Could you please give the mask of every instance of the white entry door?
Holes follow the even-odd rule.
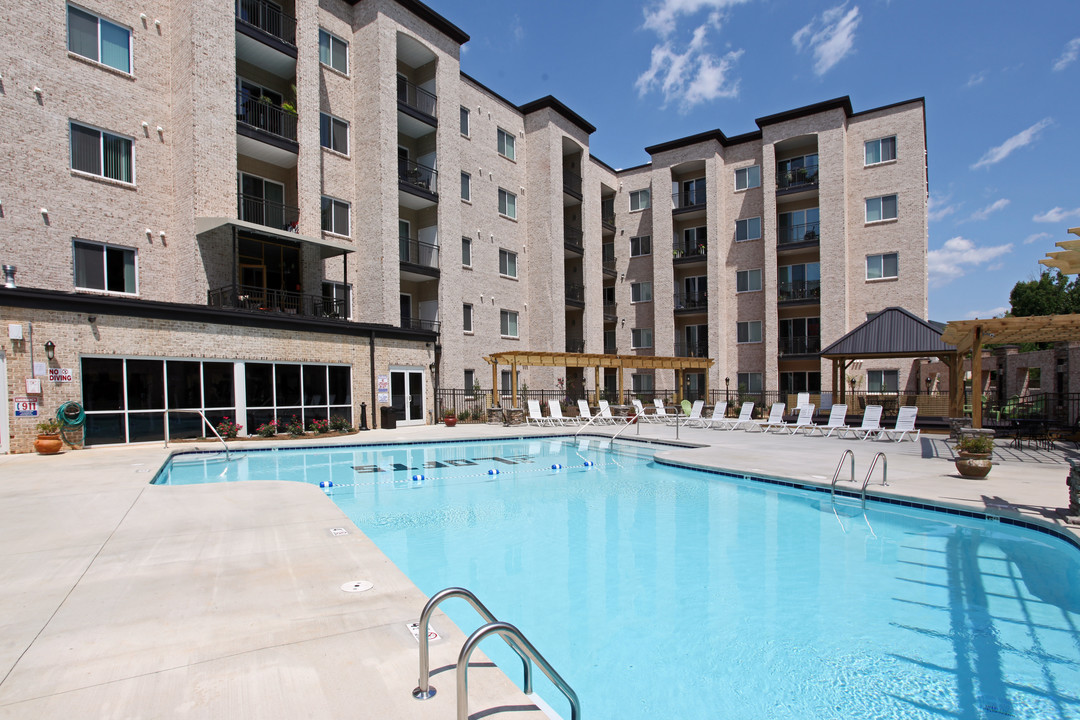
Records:
[[[425,392],[424,371],[420,368],[390,368],[390,402],[398,425],[420,425],[425,424],[424,410],[426,406],[425,399]]]

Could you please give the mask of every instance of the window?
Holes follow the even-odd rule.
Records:
[[[751,292],[762,290],[761,275],[761,269],[752,269],[754,270],[737,271],[737,292]]]
[[[736,241],[738,242],[761,239],[762,235],[761,230],[761,217],[755,217],[753,218],[748,218],[736,221]]]
[[[500,275],[517,278],[517,254],[503,249],[499,249],[499,269]]]
[[[648,348],[653,347],[653,332],[652,328],[632,328],[631,333],[631,349]]]
[[[322,147],[327,148],[346,155],[349,153],[349,122],[325,113],[320,113],[320,140]]]
[[[889,137],[865,142],[865,165],[870,165],[895,160],[896,158],[896,136]]]
[[[654,391],[654,376],[651,374],[636,373],[631,376],[632,386],[632,392],[635,394],[652,394]]]
[[[461,199],[465,201],[471,201],[471,175],[465,172],[461,172]]]
[[[761,177],[760,166],[754,166],[735,170],[735,190],[740,191],[760,187],[761,183]]]
[[[463,331],[467,333],[473,333],[473,305],[469,304],[463,304]]]
[[[470,110],[462,105],[460,108],[460,134],[468,138],[470,135]]]
[[[1026,369],[1027,389],[1032,390],[1041,389],[1041,367],[1030,367]]]
[[[323,231],[345,236],[350,236],[350,203],[322,195],[321,219]]]
[[[651,254],[651,236],[630,237],[630,253],[631,257],[647,256]]]
[[[643,189],[630,192],[630,211],[633,212],[648,209],[651,205],[650,189]]]
[[[497,132],[497,149],[499,154],[511,160],[515,160],[515,139],[514,135],[498,127]]]
[[[737,322],[737,342],[741,344],[744,343],[756,343],[761,342],[761,321]]]
[[[743,392],[758,393],[762,392],[762,373],[740,372],[737,375],[737,387],[739,392]]]
[[[510,370],[502,370],[500,373],[500,391],[503,396],[509,396],[511,392],[512,375]]]
[[[514,311],[500,310],[500,331],[502,336],[507,337],[518,337],[518,313]]]
[[[780,392],[783,394],[795,394],[803,392],[816,393],[820,393],[820,372],[812,372],[797,371],[793,372],[781,372],[779,377],[780,383]]]
[[[327,317],[347,318],[351,317],[351,285],[344,283],[325,281],[322,285],[323,307],[323,315]]]
[[[821,351],[820,332],[820,317],[803,317],[801,318],[787,318],[779,320],[779,351],[781,355],[817,353]]]
[[[319,54],[320,62],[344,74],[348,74],[348,43],[320,28],[319,35]]]
[[[808,208],[810,209],[778,213],[777,244],[814,241],[819,239],[820,231],[820,215],[819,208]]]
[[[124,137],[90,127],[70,122],[70,141],[71,169],[128,183],[134,183],[133,154],[132,139]]]
[[[465,369],[463,377],[465,393],[470,396],[474,393],[476,384],[475,375],[475,371],[472,369]]]
[[[127,73],[131,73],[131,30],[69,5],[68,9],[68,50],[78,55]]]
[[[79,240],[73,240],[74,257],[75,287],[79,289],[97,290],[111,292],[133,294],[137,293],[137,252],[132,249]]]
[[[461,257],[462,265],[466,267],[472,267],[471,246],[471,238],[463,237],[461,241]]]
[[[867,392],[898,392],[898,370],[867,370]]]
[[[897,208],[898,204],[896,195],[889,195],[887,196],[868,198],[866,200],[866,221],[867,223],[897,218]]]
[[[516,195],[499,187],[498,196],[498,210],[499,214],[512,219],[516,219]]]
[[[640,302],[651,302],[653,298],[652,291],[652,282],[631,283],[631,301],[635,303]]]
[[[682,181],[680,185],[681,192],[677,193],[675,207],[680,208],[706,204],[707,200],[707,195],[706,178],[699,178],[694,180]]]
[[[896,278],[898,275],[898,253],[888,253],[890,254],[871,255],[867,256],[867,265],[866,276],[868,280],[874,279],[891,278]]]

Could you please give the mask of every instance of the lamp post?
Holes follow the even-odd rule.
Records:
[[[725,401],[730,403],[730,377],[725,377]]]

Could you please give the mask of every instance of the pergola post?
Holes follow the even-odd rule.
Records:
[[[511,407],[518,408],[518,384],[517,365],[516,362],[511,363],[511,398],[512,402]]]
[[[707,368],[704,374],[705,381],[704,390],[704,399],[707,404],[710,400],[709,389],[709,378],[710,374]]]
[[[499,405],[498,396],[498,365],[497,361],[492,361],[492,389],[491,394],[492,402],[491,400],[492,407]]]
[[[832,376],[831,385],[834,397],[834,402],[841,404],[845,403],[844,383],[839,381],[840,375],[840,366],[841,360],[835,357],[832,361]]]
[[[601,381],[601,367],[599,364],[594,367],[594,400],[595,404],[599,404]]]
[[[959,353],[954,353],[947,357],[946,361],[949,372],[949,386],[950,392],[949,409],[950,417],[958,418],[963,416],[963,379],[962,375],[963,361],[963,356]]]
[[[981,357],[982,339],[982,326],[976,326],[974,333],[974,341],[972,347],[972,424],[974,428],[982,428],[982,361]]]
[[[624,400],[624,368],[622,359],[620,358],[616,371],[618,375],[618,392],[620,405]]]

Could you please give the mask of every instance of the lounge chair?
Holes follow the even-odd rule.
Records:
[[[668,422],[668,424],[675,424],[676,422],[685,425],[693,421],[700,421],[702,411],[704,404],[704,400],[695,400],[692,405],[688,400],[683,400],[681,405],[683,414],[679,416],[673,416]]]
[[[880,429],[880,418],[882,411],[882,405],[867,405],[863,413],[862,424],[858,427],[848,427],[837,429],[838,437],[844,437],[848,434],[853,434],[857,438],[865,440],[872,434],[876,433]]]
[[[718,421],[714,420],[712,425],[715,429],[730,430],[734,430],[746,425],[756,424],[752,417],[755,402],[751,401],[747,401],[742,404],[738,418],[732,419],[723,419]]]
[[[800,408],[805,405],[810,403],[810,392],[801,392],[797,394],[797,399],[795,407]]]
[[[798,414],[794,423],[784,423],[780,429],[785,430],[790,434],[795,434],[801,429],[813,426],[813,418],[815,407],[814,403],[808,403],[801,405],[798,409]]]
[[[918,410],[917,406],[903,406],[899,408],[896,422],[894,428],[890,429],[885,428],[881,428],[874,434],[876,439],[883,438],[887,440],[895,439],[896,442],[900,442],[910,435],[912,441],[917,441],[921,430],[915,429],[915,422]]]
[[[548,400],[549,414],[549,419],[552,425],[559,425],[563,426],[576,424],[577,419],[563,416],[561,410],[561,406],[557,400]]]
[[[847,428],[846,423],[847,404],[834,404],[831,408],[829,418],[826,424],[812,424],[806,427],[807,432],[806,436],[812,436],[815,432],[819,432],[823,437],[831,436],[833,432]]]
[[[645,410],[643,405],[639,399],[634,399],[631,401],[635,410],[635,414],[639,421],[644,421],[649,422],[649,419],[646,415]]]
[[[662,400],[654,398],[653,402],[655,409],[652,422],[667,422],[667,419],[671,417],[668,414]]]
[[[610,406],[607,400],[600,400],[599,405],[598,418],[596,422],[607,424],[615,424],[616,420],[613,415],[610,409]]]
[[[580,422],[586,423],[591,420],[594,424],[598,424],[600,415],[598,412],[594,417],[586,400],[582,399],[578,399],[577,402],[579,413]]]
[[[551,425],[553,424],[549,418],[543,416],[539,400],[527,400],[528,414],[526,418],[526,424],[534,424],[537,426]]]
[[[757,428],[767,433],[773,428],[780,429],[785,425],[783,416],[786,408],[786,404],[782,402],[777,402],[772,404],[769,416],[766,420],[755,423],[747,428],[748,431]]]
[[[701,417],[692,424],[697,427],[706,428],[712,427],[713,423],[719,423],[725,419],[727,405],[727,401],[720,401],[715,404],[711,418]],[[692,425],[689,421],[687,424]]]

